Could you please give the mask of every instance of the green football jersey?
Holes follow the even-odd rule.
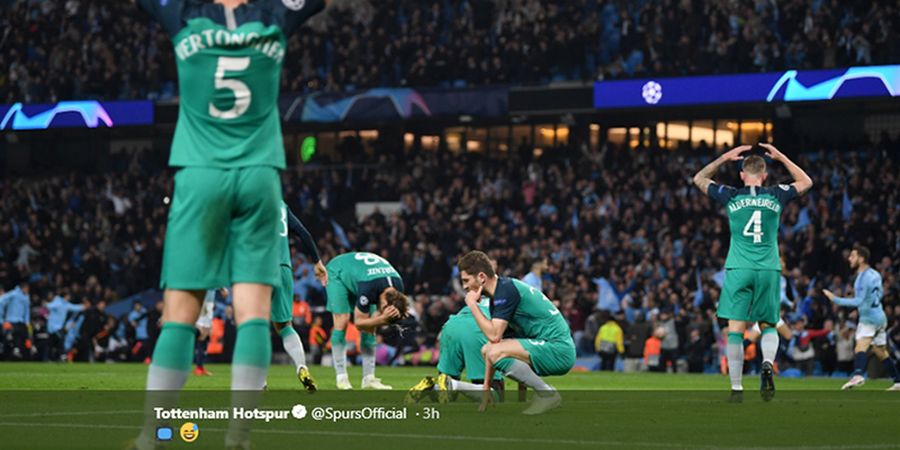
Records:
[[[279,95],[280,77],[289,35],[298,29],[303,22],[323,8],[323,0],[258,0],[230,9],[218,4],[197,2],[189,0],[138,0],[139,4],[154,17],[172,37],[180,87],[179,112],[169,164],[178,167],[194,166],[228,168],[259,166],[285,167],[284,149],[277,103]]]
[[[355,300],[356,305],[359,309],[364,311],[376,301],[383,290],[390,286],[403,293],[404,288],[401,276],[397,271],[387,260],[376,254],[365,252],[351,252],[339,255],[331,260],[326,266],[329,277],[329,287],[332,280],[336,280],[349,290],[349,297]]]
[[[736,188],[724,185],[711,184],[708,189],[708,195],[725,206],[730,226],[730,245],[726,261],[725,269],[781,270],[779,257],[778,234],[783,206],[799,194],[792,185],[781,185],[774,187],[748,187]]]
[[[280,259],[280,264],[288,267],[292,267],[292,262],[289,238],[288,211],[288,206],[283,200],[280,210],[280,217],[282,225],[279,229],[279,233]]]
[[[491,318],[508,320],[510,328],[518,338],[540,339],[549,341],[566,340],[571,340],[571,332],[568,324],[553,303],[539,290],[519,280],[506,277],[500,277],[491,302]]]
[[[477,305],[486,318],[491,319],[490,306],[490,298],[483,296]],[[457,312],[454,316],[472,316],[471,309],[466,305]]]

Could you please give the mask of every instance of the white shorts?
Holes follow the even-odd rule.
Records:
[[[753,324],[752,330],[758,334],[761,334],[761,329],[758,322],[757,322]],[[780,318],[778,322],[776,324],[775,329],[779,328],[780,327],[785,324],[784,320]]]
[[[201,328],[211,328],[212,324],[213,315],[215,307],[215,295],[207,295],[201,307],[200,314],[195,324],[196,327]]]
[[[863,338],[872,338],[872,345],[879,346],[885,346],[887,343],[886,328],[886,324],[878,326],[860,322],[857,326],[856,335],[855,333],[856,340]]]

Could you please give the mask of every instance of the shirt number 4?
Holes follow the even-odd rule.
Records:
[[[762,211],[754,211],[750,219],[745,226],[742,235],[753,238],[753,243],[761,243],[763,235],[762,226]]]

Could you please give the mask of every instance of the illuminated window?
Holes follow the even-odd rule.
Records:
[[[745,121],[741,123],[741,142],[747,144],[753,144],[762,141],[767,141],[771,133],[771,124],[758,121]]]
[[[510,127],[506,126],[496,126],[489,129],[490,135],[490,151],[509,152]]]
[[[555,144],[555,139],[556,133],[554,124],[542,124],[536,126],[537,133],[536,134],[536,140],[535,145],[539,147],[553,147]]]
[[[714,134],[715,132],[712,120],[697,120],[692,122],[691,139],[692,148],[696,149],[700,147],[701,143],[704,143],[706,148],[711,148],[714,142]]]
[[[611,128],[607,130],[607,140],[612,144],[616,145],[621,146],[625,144],[628,133],[628,128]]]
[[[370,141],[378,139],[379,133],[377,130],[359,130],[358,134],[360,138],[365,141]]]
[[[666,143],[666,148],[671,149],[678,149],[684,146],[689,146],[691,138],[691,130],[687,122],[683,121],[678,122],[668,122],[665,129],[666,131],[665,139]]]
[[[513,127],[513,139],[512,143],[513,147],[517,149],[524,142],[527,147],[533,145],[533,141],[532,128],[530,125],[517,125]]]
[[[462,141],[465,128],[461,127],[452,127],[445,130],[445,139],[448,150],[452,152],[457,152],[461,151],[462,147]]]
[[[488,132],[487,128],[476,128],[470,127],[466,129],[466,151],[475,152],[483,151],[486,147]]]
[[[738,129],[736,120],[723,120],[721,119],[716,121],[715,126],[715,145],[717,149],[728,148],[732,148],[734,145]]]
[[[592,123],[589,127],[590,141],[590,147],[595,150],[599,149],[601,142],[600,136],[601,128],[599,124]]]
[[[425,151],[437,151],[440,141],[440,137],[433,135],[424,135],[420,136],[421,148]]]
[[[403,137],[404,147],[404,152],[411,152],[414,148],[415,141],[416,137],[413,133],[404,133]]]

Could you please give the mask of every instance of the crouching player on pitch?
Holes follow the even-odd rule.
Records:
[[[439,336],[440,350],[437,368],[439,373],[438,377],[427,376],[408,391],[406,403],[416,403],[427,395],[437,393],[437,402],[444,403],[450,401],[450,393],[455,391],[475,400],[480,400],[485,371],[485,365],[481,350],[488,341],[477,325],[469,308],[465,307],[445,321]],[[490,382],[495,394],[504,390],[503,378],[498,371]],[[489,302],[488,297],[482,297],[477,306],[486,317],[490,317]],[[495,366],[501,371],[507,370],[512,360],[508,358],[498,362]],[[464,369],[469,382],[461,381],[461,376]]]
[[[532,404],[522,413],[530,415],[539,414],[557,407],[561,404],[561,398],[554,388],[543,381],[540,376],[565,375],[574,365],[576,358],[575,347],[568,324],[558,310],[542,292],[518,280],[506,277],[498,277],[489,257],[481,251],[472,251],[463,256],[458,262],[463,286],[468,291],[465,300],[479,328],[489,341],[481,350],[486,365],[483,402],[479,410],[484,411],[492,400],[489,383],[499,362],[505,358],[509,358],[508,367],[499,367],[505,375],[534,389],[537,394]],[[492,316],[489,320],[478,306],[482,294],[490,298],[490,311]],[[516,338],[502,339],[507,327],[511,328]]]

